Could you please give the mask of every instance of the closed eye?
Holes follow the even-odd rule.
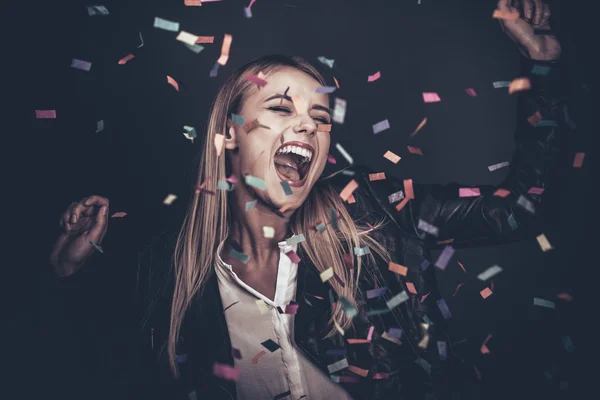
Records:
[[[281,106],[271,106],[273,107],[268,107],[269,110],[276,112],[282,112],[288,114],[292,112],[289,108]],[[329,122],[330,121],[326,118],[322,117],[313,117],[313,119],[320,122],[324,124],[328,124]]]

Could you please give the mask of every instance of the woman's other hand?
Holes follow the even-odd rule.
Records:
[[[97,251],[91,242],[100,245],[107,230],[108,222],[109,200],[103,197],[94,195],[89,197],[83,198],[80,202],[72,203],[60,218],[60,224],[64,231],[58,239],[50,255],[50,260],[56,275],[60,277],[65,277],[71,275],[81,268],[93,253]]]
[[[500,23],[503,30],[513,42],[515,42],[524,56],[534,60],[541,60],[548,61],[559,60],[561,53],[561,47],[557,38],[552,34],[548,34],[551,28],[549,24],[550,12],[550,7],[543,0],[499,0],[497,7],[498,10],[509,13],[514,13],[519,12],[520,16],[516,19],[499,19]],[[538,29],[538,35],[534,32]],[[544,34],[539,31],[546,31]]]

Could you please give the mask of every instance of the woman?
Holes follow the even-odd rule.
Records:
[[[531,89],[519,93],[517,144],[507,179],[497,188],[479,185],[481,196],[459,198],[459,185],[413,185],[411,181],[369,181],[366,168],[353,168],[355,176],[322,177],[330,146],[330,115],[328,95],[316,89],[328,85],[316,69],[300,59],[280,56],[263,57],[240,68],[220,89],[211,112],[194,194],[174,247],[166,236],[157,240],[162,247],[144,252],[140,261],[138,301],[144,312],[141,338],[133,342],[129,368],[135,372],[126,378],[138,398],[273,399],[372,399],[449,397],[446,371],[455,365],[443,332],[447,309],[437,290],[433,266],[429,266],[429,250],[439,242],[451,239],[454,247],[504,242],[535,233],[533,214],[542,196],[527,194],[531,187],[545,188],[556,165],[564,128],[563,109],[556,85],[560,45],[553,35],[534,35],[534,29],[548,29],[549,8],[538,0],[523,2],[523,19],[499,21],[524,56],[521,75],[530,79]],[[65,230],[52,251],[51,262],[64,290],[73,290],[74,302],[87,291],[82,276],[102,270],[103,255],[91,257],[107,232],[109,199],[92,195],[70,206],[60,221]],[[500,0],[498,9],[505,12],[515,11],[508,0]],[[268,83],[264,87],[247,80],[248,75],[260,76]],[[348,180],[358,183],[350,198]],[[538,125],[534,118],[557,122]],[[223,151],[218,143],[224,133]]]

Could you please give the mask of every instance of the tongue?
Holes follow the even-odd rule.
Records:
[[[290,154],[279,154],[274,156],[274,161],[275,167],[280,174],[285,177],[291,181],[297,181],[301,179],[295,157]]]

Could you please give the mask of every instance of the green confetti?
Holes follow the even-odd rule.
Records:
[[[174,32],[178,32],[179,30],[179,24],[180,23],[171,21],[157,17],[155,17],[154,23],[154,27],[157,28],[165,30]]]
[[[319,224],[315,226],[317,227],[315,227],[318,232],[322,232],[326,230],[326,225],[322,223]]]
[[[334,65],[335,60],[331,59],[328,59],[322,56],[319,56],[318,59],[320,62],[330,67],[331,68],[333,68],[333,63]]]
[[[362,256],[370,253],[370,251],[369,247],[365,246],[366,247],[355,247],[354,250],[354,254],[358,256]]]
[[[217,189],[230,190],[231,188],[231,186],[229,182],[220,180],[220,181],[217,182]]]
[[[285,193],[288,196],[293,194],[293,192],[288,182],[284,181],[280,181],[281,185],[282,186]]]
[[[236,114],[233,113],[231,114],[233,122],[240,125],[244,125],[245,120],[244,119],[244,118]]]
[[[197,54],[201,52],[204,48],[203,46],[198,44],[190,45],[186,43],[184,43],[185,46],[192,51]]]
[[[104,130],[104,122],[105,121],[101,120],[97,122],[97,128],[96,133],[98,133]]]
[[[100,246],[92,241],[89,241],[89,243],[93,245],[97,251],[98,251],[103,254],[104,252],[101,246]]]
[[[96,5],[94,6],[87,6],[88,15],[91,16],[97,15],[104,16],[110,15],[108,10],[105,6],[101,5]]]
[[[246,212],[248,212],[257,204],[257,200],[253,200],[253,201],[246,202],[245,209]]]
[[[305,238],[303,234],[297,234],[299,235],[295,235],[285,240],[288,245],[292,245],[305,241]]]
[[[346,314],[349,318],[352,318],[358,314],[358,310],[349,300],[342,296],[340,296],[339,300],[342,304],[342,309]]]
[[[234,249],[232,249],[229,254],[230,256],[239,260],[243,263],[246,264],[248,261],[250,257],[250,256],[238,251]]]
[[[246,184],[261,190],[265,190],[267,189],[266,184],[262,179],[255,177],[251,175],[247,175],[246,174],[245,179]]]

